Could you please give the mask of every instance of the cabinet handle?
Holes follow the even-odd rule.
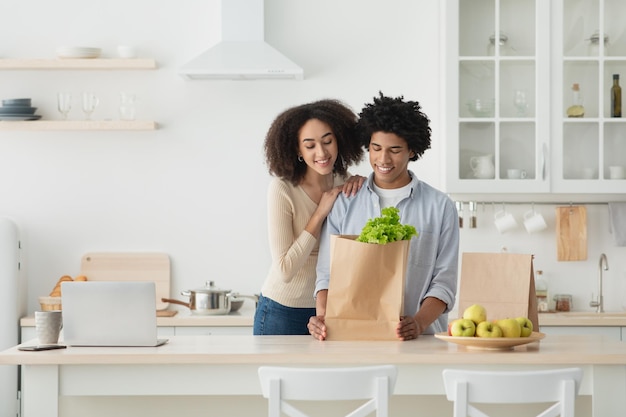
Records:
[[[541,172],[542,180],[546,180],[547,175],[548,153],[548,145],[545,143],[543,143],[541,156],[542,154],[541,167]]]

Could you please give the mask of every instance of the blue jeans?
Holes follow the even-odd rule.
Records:
[[[285,306],[270,299],[265,297],[261,293],[257,306],[254,318],[253,335],[310,335],[307,326],[310,317],[316,314],[316,308],[294,308]]]

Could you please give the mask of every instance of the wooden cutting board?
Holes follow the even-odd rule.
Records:
[[[81,274],[86,276],[89,281],[148,281],[155,282],[156,290],[156,304],[157,310],[165,310],[170,304],[162,301],[161,298],[170,298],[170,260],[168,255],[163,253],[105,252],[98,253],[86,253],[81,260]]]
[[[556,226],[557,248],[557,261],[578,261],[587,259],[587,221],[586,208],[583,206],[570,206],[566,207],[556,207]]]

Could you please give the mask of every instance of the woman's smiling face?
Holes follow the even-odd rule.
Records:
[[[378,131],[371,136],[369,147],[369,158],[371,166],[374,172],[374,181],[377,186],[384,189],[393,189],[402,187],[410,183],[411,179],[408,170],[408,164],[413,153],[407,146],[407,142],[396,134]]]
[[[299,154],[307,165],[309,169],[312,169],[321,175],[332,174],[334,167],[338,154],[337,142],[333,132],[329,125],[317,119],[311,119],[306,122],[299,131]]]

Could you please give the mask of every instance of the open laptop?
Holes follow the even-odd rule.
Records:
[[[69,282],[62,282],[61,292],[62,296],[63,338],[64,343],[71,346],[159,346],[167,342],[167,339],[157,339],[156,307],[156,291],[154,282],[106,281]]]

